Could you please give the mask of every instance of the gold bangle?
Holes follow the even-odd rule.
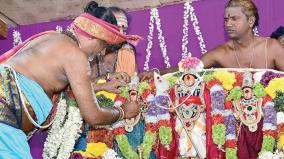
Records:
[[[114,107],[119,111],[119,117],[117,121],[123,120],[125,115],[124,111],[120,106],[116,106],[118,107]]]

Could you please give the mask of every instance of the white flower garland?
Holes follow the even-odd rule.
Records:
[[[189,4],[191,3],[187,2],[185,3],[184,4],[184,15],[183,20],[184,18],[183,30],[182,45],[182,59],[184,59],[190,55],[188,54],[192,54],[188,51],[188,46],[187,48],[188,42],[188,27],[189,23],[188,25],[189,11]]]
[[[259,36],[259,32],[257,27],[254,27],[253,30],[255,36]]]
[[[51,130],[50,130],[47,138],[44,144],[43,157],[45,159],[52,158],[56,156],[57,155],[57,151],[63,137],[63,130],[61,129],[61,125],[62,125],[65,119],[65,117],[67,113],[67,104],[65,99],[61,99],[57,105],[57,111],[55,117],[54,123],[52,125]]]
[[[58,33],[62,33],[63,32],[63,28],[61,26],[57,25],[56,28],[56,30]]]
[[[21,42],[22,44],[21,36],[20,32],[16,30],[13,30],[13,47],[14,47],[20,44]]]
[[[67,102],[66,99],[61,99],[58,104],[57,108],[57,112],[55,118],[55,120],[50,131],[44,146],[43,158],[46,159],[56,158],[61,159],[68,159],[74,147],[76,141],[80,135],[82,123],[83,123],[79,108],[75,106],[67,106]],[[67,113],[67,118],[66,116]]]
[[[63,128],[62,128],[64,131],[64,136],[62,144],[60,146],[59,152],[57,158],[60,159],[69,159],[71,153],[74,147],[75,143],[75,142],[80,136],[81,131],[81,127],[83,122],[80,112],[79,108],[75,106],[69,106],[68,115],[67,121],[65,123]]]
[[[258,158],[259,159],[283,159],[284,157],[284,156],[283,152],[278,152],[278,149],[277,151],[273,153],[268,151],[265,152],[261,154]]]
[[[190,12],[191,21],[193,25],[195,33],[197,36],[198,41],[199,39],[199,44],[201,51],[202,55],[203,54],[207,52],[204,40],[202,34],[200,30],[200,28],[198,24],[199,24],[196,14],[195,14],[193,6],[191,6],[190,2],[186,2],[185,5],[185,7],[188,7]]]
[[[145,71],[149,71],[149,63],[151,55],[151,49],[153,45],[153,41],[152,43],[153,38],[154,22],[155,20],[156,27],[157,27],[159,43],[160,43],[160,48],[161,48],[164,59],[165,65],[166,63],[166,68],[172,67],[171,66],[169,60],[169,58],[167,54],[167,47],[165,43],[165,39],[162,32],[161,28],[161,24],[158,9],[156,8],[152,8],[150,14],[151,14],[150,18],[149,27],[149,33],[147,37],[147,41],[148,41],[146,52],[147,52],[146,59],[144,65],[144,69]]]
[[[102,159],[123,159],[120,157],[119,156],[113,149],[109,149],[102,155]]]

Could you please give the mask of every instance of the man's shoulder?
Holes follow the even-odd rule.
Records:
[[[231,47],[229,42],[226,42],[226,43],[219,45],[208,52],[208,53],[215,54],[222,54],[227,52]]]

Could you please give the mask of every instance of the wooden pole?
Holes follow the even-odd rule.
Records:
[[[0,20],[0,39],[6,39],[8,34],[8,28],[6,23],[1,19]]]

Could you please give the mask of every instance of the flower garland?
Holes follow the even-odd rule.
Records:
[[[63,32],[63,28],[61,26],[57,25],[56,28],[56,30],[58,33],[62,33]]]
[[[225,148],[226,154],[226,158],[231,159],[237,159],[237,144],[236,129],[235,131],[236,125],[236,120],[232,110],[227,110],[225,114],[225,118],[226,132],[226,140],[225,144],[226,150]]]
[[[51,130],[50,130],[47,138],[45,143],[44,144],[43,157],[44,159],[53,158],[57,156],[57,153],[58,149],[60,146],[63,136],[63,130],[61,129],[61,125],[64,123],[65,117],[67,113],[67,104],[66,99],[61,98],[58,103],[57,105],[57,109],[54,122],[52,125]],[[61,95],[62,97],[62,94]]]
[[[284,112],[283,114],[284,110],[284,94],[283,92],[277,91],[276,94],[276,96],[274,100],[273,101],[275,104],[275,108],[277,112],[277,125],[278,137],[278,141],[277,146],[278,150],[283,150],[284,142]]]
[[[97,142],[99,143],[88,143],[87,146],[86,151],[75,151],[70,157],[70,159],[84,159],[86,158],[91,159],[95,158],[110,159],[121,159],[123,158],[119,157],[117,153],[112,149],[108,148],[106,144],[101,142]]]
[[[43,158],[46,159],[53,158],[68,159],[73,149],[76,140],[80,135],[82,123],[83,123],[79,108],[75,99],[72,93],[70,92],[66,92],[70,94],[68,94],[68,100],[64,99],[60,99],[60,100],[57,107],[57,111],[54,122],[44,145],[44,149]],[[65,95],[61,95],[62,98]]]
[[[182,46],[182,59],[187,58],[185,57],[189,56],[190,52],[189,52],[187,47],[188,43],[188,24],[189,26],[188,22],[189,14],[190,2],[186,2],[185,4],[184,2],[184,15],[183,20],[184,18],[183,31]]]
[[[155,144],[157,135],[157,127],[158,119],[157,115],[155,102],[152,102],[149,106],[147,110],[147,112],[145,118],[145,135],[143,141],[143,142],[141,145],[142,149],[142,153],[143,159],[149,159],[150,155],[151,152]]]
[[[275,78],[270,81],[268,85],[265,89],[266,93],[273,99],[276,97],[276,93],[277,91],[284,92],[284,88],[283,81],[284,83],[284,79],[283,77],[281,78]]]
[[[196,14],[195,14],[193,6],[190,6],[192,5],[188,2],[185,2],[188,4],[184,4],[187,6],[185,7],[189,7],[190,15],[192,24],[193,24],[194,29],[196,36],[197,34],[197,39],[199,40],[199,44],[201,51],[202,55],[203,54],[207,52],[204,40],[202,34],[200,30],[200,28],[198,24],[199,24]]]
[[[233,87],[233,85],[236,81],[235,74],[227,71],[214,71],[213,76],[221,82],[224,89],[227,90],[231,90]]]
[[[217,146],[218,144],[218,149],[222,149],[222,147],[225,143],[226,128],[225,123],[224,111],[225,93],[221,85],[215,84],[210,89],[211,102],[212,108],[212,113],[211,111],[213,123],[212,124],[212,135],[213,141]]]
[[[265,152],[261,154],[258,158],[259,159],[283,159],[284,157],[284,156],[283,152],[280,152],[276,151],[275,153],[269,152]]]
[[[150,18],[149,27],[149,33],[147,37],[148,42],[146,52],[147,52],[146,59],[144,65],[144,69],[145,71],[149,71],[149,64],[151,53],[151,49],[153,45],[153,41],[152,43],[153,38],[154,22],[155,20],[156,27],[157,27],[159,43],[161,48],[164,59],[165,65],[166,63],[166,68],[170,68],[171,66],[169,60],[169,58],[167,54],[167,47],[165,43],[165,39],[162,32],[161,28],[161,24],[158,9],[156,8],[152,8],[150,14],[151,14]]]
[[[283,77],[283,74],[276,73],[271,71],[267,71],[264,73],[263,74],[260,81],[261,84],[266,87],[268,86],[269,82],[275,78],[278,78]]]
[[[277,125],[278,137],[278,141],[277,146],[278,150],[283,150],[284,146],[284,113],[282,112],[277,112]]]
[[[261,152],[258,154],[261,154],[268,151],[273,152],[273,150],[275,143],[275,138],[277,137],[277,133],[276,129],[277,127],[277,123],[276,112],[274,108],[274,103],[270,101],[266,101],[268,102],[264,103],[263,112],[264,115],[263,120],[263,129],[262,127],[263,133],[263,139]]]
[[[151,13],[150,17],[149,28],[149,33],[147,37],[147,42],[148,40],[147,46],[146,53],[147,51],[146,59],[144,65],[144,71],[149,71],[149,64],[151,53],[151,49],[153,45],[153,41],[152,43],[153,38],[154,22],[154,15],[151,9],[150,15]]]
[[[13,30],[13,47],[14,47],[20,44],[21,42],[22,44],[21,36],[20,32],[15,30]]]
[[[167,149],[169,149],[169,146],[172,141],[172,129],[170,124],[170,120],[169,107],[169,98],[168,96],[164,96],[158,95],[155,99],[156,105],[160,106],[158,107],[156,107],[157,117],[158,122],[157,127],[159,131],[159,135],[160,143]]]

